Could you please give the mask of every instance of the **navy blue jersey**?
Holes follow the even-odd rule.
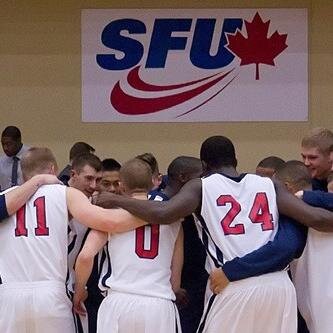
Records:
[[[314,178],[312,180],[312,188],[313,190],[317,190],[326,192],[328,191],[327,187],[328,183],[327,184],[327,179],[321,180]]]

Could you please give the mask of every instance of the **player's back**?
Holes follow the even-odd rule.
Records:
[[[0,275],[2,283],[46,281],[54,281],[65,282],[67,271],[67,238],[68,214],[66,200],[66,187],[62,185],[47,185],[41,187],[21,209],[17,213],[1,223],[0,228],[0,241],[1,245],[0,254]]]
[[[222,266],[224,262],[228,261],[236,257],[240,257],[260,247],[273,239],[277,229],[278,215],[274,185],[270,179],[250,174],[244,174],[236,178],[228,177],[222,174],[216,173],[202,179],[202,203],[200,216],[197,216],[197,223],[199,226],[201,237],[208,252],[216,265]]]
[[[175,299],[170,283],[171,265],[175,242],[179,233],[180,223],[174,223],[170,225],[147,225],[125,233],[113,235],[109,237],[109,252],[111,257],[112,273],[107,282],[108,287],[115,291],[127,293],[157,297],[169,299]]]

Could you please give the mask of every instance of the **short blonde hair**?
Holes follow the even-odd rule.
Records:
[[[25,181],[38,174],[49,173],[51,167],[53,166],[56,172],[57,168],[57,163],[55,158],[52,152],[49,148],[43,147],[30,147],[27,151],[23,156],[21,160],[21,167],[23,178]]]
[[[328,153],[333,150],[331,150],[333,146],[333,132],[328,129],[320,127],[319,127],[312,129],[302,140],[302,144],[301,142],[302,147],[315,147],[319,149],[322,153]]]
[[[150,167],[147,163],[142,160],[138,158],[134,158],[124,163],[120,169],[120,180],[126,188],[126,189],[130,191],[139,190],[147,191],[151,190],[152,186],[152,172]]]

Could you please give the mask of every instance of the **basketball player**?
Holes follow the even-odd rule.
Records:
[[[67,272],[67,240],[68,214],[90,227],[108,231],[116,232],[129,230],[130,223],[135,227],[143,225],[143,222],[133,218],[123,210],[108,211],[91,204],[86,196],[78,190],[60,185],[41,186],[27,203],[14,215],[5,220],[0,226],[0,309],[1,313],[0,322],[0,333],[22,332],[37,333],[70,333],[74,332],[74,323],[71,310],[72,304],[66,295],[65,284]],[[57,171],[55,158],[48,148],[30,148],[21,161],[24,180],[28,180],[36,174],[45,173],[56,175]]]
[[[306,242],[307,230],[305,236],[300,226],[280,216],[280,220],[283,219],[283,223],[279,223],[279,228],[273,241],[268,243],[262,247],[240,258],[237,257],[223,265],[222,272],[219,268],[215,270],[210,274],[211,290],[222,290],[230,281],[234,281],[282,269],[288,265],[294,258],[298,258],[302,253]],[[308,182],[304,181],[306,174],[304,170],[304,166],[297,161],[289,161],[287,169],[281,168],[280,175],[280,179],[282,174],[285,184],[290,187],[290,191],[293,192],[306,203],[315,207],[320,207],[333,211],[333,198],[332,194],[317,190],[313,191],[307,189],[309,186]],[[333,144],[329,149],[329,162],[317,152],[321,146],[323,150],[327,145],[328,138],[331,138],[330,132],[324,129],[315,129],[304,142],[315,144],[319,147],[308,149],[314,149],[315,153],[310,154],[306,154],[306,158],[314,161],[306,165],[312,177],[313,171],[311,172],[308,165],[313,165],[312,169],[318,173],[317,169],[326,170],[327,166],[331,165],[330,171],[332,176],[333,168]],[[325,235],[329,238],[329,234],[322,234],[323,226],[317,223],[311,225],[310,235]],[[295,248],[298,252],[288,251],[287,247],[298,244]],[[298,184],[296,185],[303,190],[298,191],[288,184]],[[318,182],[314,183],[312,178],[312,187],[317,188]],[[283,175],[286,170],[289,170],[285,177]],[[299,253],[299,249],[303,250]]]
[[[301,314],[305,321],[308,328],[311,333],[329,333],[332,331],[333,321],[330,311],[333,305],[333,300],[330,296],[331,282],[333,282],[333,274],[328,270],[323,274],[319,274],[322,270],[322,260],[330,259],[333,251],[333,234],[320,232],[312,228],[308,228],[307,240],[305,248],[302,255],[299,259],[292,262],[290,266],[293,280],[296,290],[298,307]],[[296,161],[289,161],[283,168],[278,171],[276,175],[280,180],[284,181],[289,191],[294,194],[300,191],[311,191],[312,187],[311,176],[307,168],[302,162]],[[323,195],[327,195],[327,193],[316,191]],[[333,205],[333,198],[331,200]]]
[[[97,191],[100,192],[105,191],[117,194],[121,194],[119,192],[119,171],[121,167],[120,163],[114,159],[112,158],[107,158],[102,161],[102,177],[100,182],[99,182]]]
[[[291,263],[291,270],[294,283],[296,288],[298,305],[300,312],[304,318],[311,333],[328,333],[332,331],[333,323],[333,319],[331,315],[331,311],[333,304],[333,299],[330,295],[331,285],[333,281],[333,276],[327,267],[323,272],[323,261],[327,260],[329,261],[332,255],[333,247],[333,234],[321,232],[309,227],[306,246],[302,255],[299,259]],[[332,209],[333,203],[333,197],[329,198],[330,194],[319,191],[309,192],[312,187],[311,182],[311,178],[307,172],[306,166],[302,164],[297,165],[292,161],[277,173],[278,177],[289,184],[288,189],[293,193],[300,191],[306,191],[303,193],[313,193],[321,198],[320,206]],[[324,204],[326,200],[328,205]]]
[[[304,163],[307,167],[311,173],[313,190],[319,190],[327,192],[327,178],[331,172],[332,164],[330,156],[330,149],[333,144],[333,133],[331,130],[324,128],[314,128],[305,135],[302,140],[301,145],[301,154]]]
[[[257,166],[256,169],[255,173],[260,176],[272,178],[276,171],[278,169],[284,165],[285,161],[279,157],[275,156],[268,156],[260,161]]]
[[[102,165],[100,159],[95,155],[91,153],[86,153],[75,157],[72,161],[70,176],[68,182],[68,186],[75,188],[85,194],[87,198],[91,199],[92,194],[96,191],[97,185],[101,179],[101,171]],[[78,254],[88,233],[88,228],[74,219],[69,220],[68,237],[68,265],[69,273],[67,283],[67,287],[71,295],[73,295],[75,282],[74,269],[75,262]],[[88,332],[96,319],[94,316],[95,310],[91,311],[90,303],[92,295],[91,292],[88,304],[88,315],[83,318],[75,315],[75,324],[77,328],[77,332],[80,333]],[[91,330],[91,333],[95,332]]]
[[[204,302],[204,298],[208,275],[205,269],[206,253],[205,249],[199,237],[193,216],[191,215],[184,218],[182,225],[184,236],[184,262],[181,277],[181,287],[176,294],[176,302],[179,312],[182,330],[183,333],[193,333],[198,326],[203,312]],[[202,175],[202,164],[199,158],[188,156],[179,156],[172,161],[168,167],[166,176],[168,180],[164,189],[157,192],[155,190],[155,200],[163,201],[168,200],[178,192],[186,182],[191,179],[198,178]]]
[[[152,223],[168,223],[195,211],[198,225],[202,230],[202,239],[210,259],[210,269],[221,266],[227,261],[241,254],[250,252],[271,240],[276,232],[278,215],[274,187],[270,179],[251,175],[239,175],[235,168],[237,163],[232,142],[223,136],[215,136],[207,139],[202,145],[200,154],[207,176],[202,179],[189,181],[180,192],[167,202],[147,202],[106,194],[101,196],[99,204],[111,199],[112,203],[126,209]],[[270,332],[296,332],[296,305],[295,292],[286,272],[282,271],[231,283],[222,293],[212,297],[208,304],[198,332],[266,332],[268,321]],[[282,211],[308,225],[319,224],[322,229],[333,230],[332,213],[308,206],[284,190],[282,186],[278,186],[278,202],[283,207]],[[259,312],[261,321],[257,319]]]
[[[74,307],[76,311],[83,313],[81,306],[82,297],[85,293],[85,285],[90,273],[92,265],[92,259],[108,239],[108,248],[112,264],[112,274],[106,282],[110,289],[107,296],[101,304],[98,314],[97,332],[108,332],[167,333],[177,332],[178,322],[178,313],[173,301],[175,297],[173,290],[180,288],[180,281],[182,258],[182,234],[179,233],[181,223],[175,223],[169,226],[144,226],[132,231],[121,234],[107,235],[91,231],[78,258],[75,269],[76,273],[76,282],[74,300]],[[147,194],[152,185],[152,173],[148,164],[136,158],[125,163],[120,170],[120,178],[122,190],[125,194],[147,201]]]

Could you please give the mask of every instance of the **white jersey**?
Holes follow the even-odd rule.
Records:
[[[170,281],[171,271],[171,263],[175,244],[181,224],[177,222],[170,225],[146,225],[131,231],[119,234],[109,235],[108,249],[111,259],[112,272],[111,276],[107,279],[106,284],[113,291],[170,299],[174,300],[175,296],[172,290]]]
[[[332,233],[326,233],[317,231],[309,227],[306,246],[301,257],[291,263],[291,270],[297,294],[298,307],[301,313],[304,318],[311,333],[331,333],[333,328],[333,319],[332,315],[333,299],[332,289],[333,275],[333,269],[331,265],[333,249],[333,237]]]
[[[207,251],[209,264],[207,268],[209,272],[213,268],[222,266],[227,261],[229,261],[236,257],[241,257],[257,249],[273,239],[278,227],[278,213],[274,185],[270,179],[250,174],[242,175],[236,178],[230,178],[216,173],[202,179],[202,203],[200,215],[195,216],[200,236]]]
[[[107,282],[111,275],[112,271],[110,253],[109,255],[109,250],[108,241],[104,246],[102,250],[99,251],[98,256],[98,276],[99,280],[98,283],[98,287],[102,294],[106,296],[106,293],[109,288],[107,284]]]
[[[62,185],[47,185],[39,188],[26,204],[15,214],[3,221],[0,225],[0,277],[3,284],[9,283],[42,281],[49,280],[57,281],[65,283],[67,271],[67,238],[68,216],[66,200],[66,187]]]
[[[68,222],[68,273],[67,286],[69,291],[74,292],[75,274],[74,269],[76,260],[79,253],[83,245],[86,235],[88,231],[88,227],[79,223],[78,221],[73,218]]]
[[[98,263],[99,275],[99,282],[98,286],[102,293],[105,293],[109,288],[108,284],[107,284],[110,277],[112,273],[111,261],[108,243],[108,241],[105,246],[103,248],[99,253]],[[162,192],[158,192],[156,191],[153,195],[149,194],[148,195],[148,200],[152,200],[159,201],[169,200],[169,198]]]

